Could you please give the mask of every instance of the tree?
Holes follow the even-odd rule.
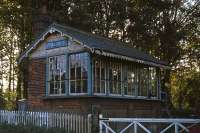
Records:
[[[4,45],[0,46],[0,50],[2,49],[1,61],[3,68],[7,64],[9,64],[8,76],[9,86],[11,86],[11,82],[17,79],[17,86],[14,88],[17,92],[17,99],[23,98],[21,90],[24,90],[24,96],[26,97],[27,85],[25,76],[27,71],[23,64],[17,66],[14,61],[18,55],[22,54],[38,33],[52,22],[56,22],[74,27],[79,29],[122,41],[127,42],[135,47],[147,52],[160,59],[168,62],[173,68],[173,70],[177,70],[180,66],[180,62],[184,56],[185,60],[190,59],[190,63],[196,66],[199,66],[198,53],[199,45],[197,45],[199,41],[199,34],[200,30],[199,26],[200,2],[199,0],[192,0],[188,1],[182,0],[150,0],[97,0],[93,1],[73,0],[22,0],[6,0],[0,6],[0,25],[3,30],[10,29],[10,31],[5,31],[13,36],[17,36],[17,40],[5,40],[5,36],[1,35],[0,41],[2,45],[10,42],[11,45]],[[163,75],[163,86],[168,92],[170,95],[170,80],[171,70],[167,70]],[[4,59],[5,49],[9,53],[7,56],[10,60],[3,61]],[[18,52],[13,54],[9,48],[13,49],[13,47],[17,47]],[[2,77],[2,72],[0,72],[0,76]],[[188,82],[188,80],[184,80],[184,82]],[[178,71],[176,72],[180,73],[182,72]]]

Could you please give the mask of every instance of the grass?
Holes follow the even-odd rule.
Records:
[[[49,129],[37,127],[31,126],[32,125],[27,126],[21,125],[16,125],[18,126],[14,125],[2,124],[0,126],[0,133],[65,133],[67,132],[62,129],[51,128]]]

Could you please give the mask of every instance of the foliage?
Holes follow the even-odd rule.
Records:
[[[17,97],[16,92],[14,92],[6,90],[4,94],[5,106],[4,108],[8,110],[12,110],[16,109],[16,101],[15,103],[16,99],[16,95]]]
[[[0,132],[5,133],[66,133],[66,131],[62,129],[51,128],[49,129],[44,128],[36,127],[30,125],[26,126],[20,125],[17,126],[13,125],[4,124],[0,125]]]
[[[172,89],[171,93],[173,102],[174,103],[174,107],[181,111],[187,110],[191,112],[196,114],[200,113],[198,109],[198,108],[200,105],[200,96],[199,98],[200,92],[200,72],[198,71],[192,71],[188,70],[184,72],[177,72],[177,71],[172,74]]]
[[[198,76],[195,82],[193,76],[185,78],[190,75],[190,72],[195,73],[196,69],[200,70],[200,62],[199,64],[200,52],[199,43],[200,29],[199,25],[200,21],[200,0],[114,0],[87,0],[89,1],[81,0],[28,0],[24,1],[18,0],[6,0],[0,3],[0,68],[0,96],[3,88],[17,93],[16,101],[21,98],[26,98],[27,90],[26,78],[24,77],[27,71],[24,64],[17,65],[15,61],[20,54],[28,47],[35,36],[48,25],[54,21],[68,25],[90,32],[129,43],[135,47],[147,52],[160,59],[168,62],[174,70],[171,76],[171,70],[167,70],[163,73],[162,86],[168,93],[173,92],[172,96],[175,107],[179,105],[179,100],[183,98],[184,95],[193,95],[194,91],[188,92],[186,94],[186,87],[190,83],[191,90],[195,89],[195,83],[199,81]],[[192,103],[184,101],[186,102],[183,108],[188,108]],[[188,69],[188,66],[193,69],[194,70]],[[170,84],[170,79],[173,82]],[[172,91],[169,90],[172,86]],[[15,48],[17,51],[13,52]],[[2,81],[8,81],[6,83]]]

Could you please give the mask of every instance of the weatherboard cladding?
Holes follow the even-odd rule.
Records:
[[[59,31],[63,34],[67,35],[73,38],[74,39],[79,41],[91,49],[97,50],[101,50],[105,52],[109,52],[111,53],[120,55],[136,59],[162,65],[167,66],[168,66],[166,62],[162,61],[159,60],[150,55],[140,51],[132,47],[127,45],[126,43],[121,43],[123,42],[113,40],[99,36],[89,33],[84,32],[73,28],[72,27],[64,26],[59,24],[55,24],[55,23],[51,25],[44,33],[48,32],[50,29],[54,29]],[[24,54],[27,54],[26,50]],[[28,49],[30,49],[29,47]],[[40,37],[41,39],[41,36]]]

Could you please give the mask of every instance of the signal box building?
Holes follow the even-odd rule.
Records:
[[[160,73],[161,69],[167,69],[169,68],[166,62],[159,60],[150,55],[140,51],[124,43],[88,33],[69,27],[57,24],[53,24],[22,54],[19,59],[19,63],[25,63],[28,70],[26,77],[27,81],[27,102],[29,110],[52,111],[91,113],[99,112],[108,116],[118,116],[125,117],[129,116],[134,117],[142,117],[159,116],[162,109],[161,104],[161,92]]]

